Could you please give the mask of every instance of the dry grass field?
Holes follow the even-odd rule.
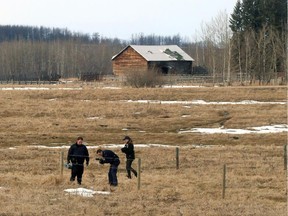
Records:
[[[287,144],[287,133],[241,134],[222,134],[178,133],[179,131],[198,127],[207,128],[236,128],[243,129],[251,127],[278,124],[287,124],[287,104],[199,105],[136,103],[130,103],[126,100],[139,100],[188,101],[195,100],[216,101],[236,101],[251,100],[269,102],[287,102],[287,88],[282,86],[250,87],[156,88],[133,89],[126,87],[112,89],[99,87],[92,84],[75,84],[30,87],[51,88],[50,90],[0,90],[1,117],[0,128],[1,147],[0,152],[0,216],[60,215],[76,216],[81,215],[162,215],[181,216],[201,215],[238,216],[255,215],[264,216],[287,216],[287,173],[284,168],[284,144]],[[112,149],[120,156],[121,162],[118,173],[119,187],[109,195],[95,194],[92,198],[66,194],[64,189],[80,187],[75,183],[69,183],[70,170],[64,169],[63,175],[60,175],[60,153],[67,157],[67,149],[77,136],[83,136],[88,147],[110,144],[122,144],[122,137],[127,134],[133,138],[136,151],[136,157],[141,159],[141,186],[138,190],[137,178],[127,179],[125,171],[125,159],[119,148]],[[85,168],[82,187],[99,191],[109,191],[107,176],[108,165],[100,165],[95,161],[96,153],[94,148],[89,148],[91,159],[90,165]],[[161,144],[171,146],[179,146],[180,160],[179,169],[176,169],[175,154],[175,147],[137,147],[138,144]],[[223,198],[223,168],[226,164],[226,190]],[[42,148],[38,145],[53,147],[66,146],[66,148]],[[137,158],[132,165],[137,169]],[[12,86],[1,85],[0,89]],[[18,88],[22,86],[15,85],[11,87]]]

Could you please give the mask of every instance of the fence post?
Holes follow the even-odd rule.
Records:
[[[284,156],[283,154],[284,158],[284,170],[287,170],[287,145],[284,145]]]
[[[223,200],[225,197],[226,181],[226,164],[224,164],[223,169],[223,182],[222,195]]]
[[[139,180],[141,180],[140,175],[141,177],[141,158],[138,158],[138,164],[137,171],[138,175],[137,176],[137,187],[139,191],[140,189],[140,185],[141,181]]]
[[[62,177],[63,175],[63,165],[64,167],[63,158],[64,154],[62,150],[60,153],[60,173]]]
[[[179,147],[176,147],[176,169],[179,169]]]

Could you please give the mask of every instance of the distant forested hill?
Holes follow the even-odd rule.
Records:
[[[96,33],[91,36],[88,34],[76,32],[73,33],[67,29],[54,28],[40,27],[25,26],[15,25],[0,25],[0,42],[7,41],[19,40],[40,41],[44,41],[67,40],[75,40],[85,42],[99,42],[99,35],[100,34]]]

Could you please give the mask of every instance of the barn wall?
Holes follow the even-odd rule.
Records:
[[[130,47],[129,47],[125,50],[118,56],[112,61],[113,71],[114,75],[123,76],[123,75],[128,73],[131,72],[139,71],[140,72],[146,70],[147,70],[147,61],[133,49]]]
[[[164,61],[160,62],[149,62],[149,69],[157,70],[158,71],[163,73],[164,74],[191,74],[192,72],[192,61]]]

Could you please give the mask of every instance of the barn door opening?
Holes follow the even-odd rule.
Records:
[[[161,69],[162,74],[166,75],[170,73],[169,72],[171,68],[170,66],[162,66]]]

